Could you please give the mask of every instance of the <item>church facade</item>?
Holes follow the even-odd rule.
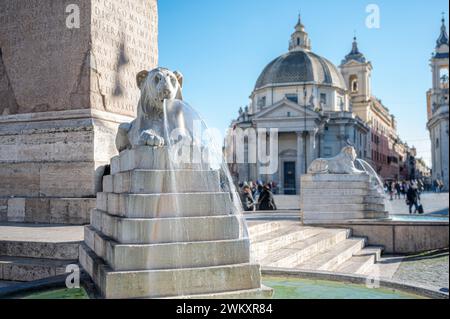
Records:
[[[435,51],[431,59],[430,64],[432,71],[432,87],[427,93],[427,108],[428,120],[427,127],[430,133],[432,153],[432,179],[442,181],[446,190],[449,190],[449,74],[449,42],[444,18],[442,22],[440,35],[438,39]]]
[[[371,82],[372,65],[359,50],[355,37],[350,54],[346,55],[339,67],[312,51],[311,42],[300,17],[289,42],[289,51],[269,63],[258,78],[250,97],[251,101],[249,106],[240,110],[238,118],[232,122],[231,132],[238,130],[276,130],[278,134],[276,151],[278,170],[267,174],[258,162],[232,162],[231,172],[236,181],[274,181],[278,186],[277,190],[282,194],[297,194],[301,191],[300,176],[305,173],[313,160],[319,157],[331,157],[337,155],[344,146],[353,145],[357,151],[358,157],[369,162],[384,179],[400,179],[406,157],[396,152],[400,144],[404,150],[409,148],[398,137],[395,118],[378,98],[372,95]],[[243,139],[245,154],[250,154],[248,140]]]
[[[300,17],[289,45],[289,52],[275,59],[263,70],[256,83],[249,107],[241,111],[238,119],[232,123],[233,129],[239,128],[244,130],[248,128],[274,130],[278,130],[278,170],[272,174],[264,174],[258,163],[237,163],[231,167],[236,180],[245,181],[255,180],[274,181],[279,185],[279,191],[284,194],[297,194],[300,190],[300,176],[306,173],[311,162],[318,157],[330,157],[339,153],[343,147],[350,144],[355,146],[360,157],[365,158],[369,154],[368,126],[352,112],[346,83],[339,69],[328,60],[312,52],[310,40]],[[246,153],[249,145],[245,145]]]

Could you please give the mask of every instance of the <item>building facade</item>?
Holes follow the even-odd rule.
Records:
[[[352,111],[367,124],[370,130],[369,137],[370,142],[368,154],[365,158],[373,167],[382,178],[395,180],[401,178],[401,172],[402,162],[406,159],[402,154],[402,143],[397,133],[397,124],[395,118],[381,100],[374,96],[372,90],[372,76],[373,66],[359,50],[356,38],[354,38],[351,52],[345,57],[340,66],[341,72],[348,88]]]
[[[427,127],[430,133],[432,157],[432,178],[434,181],[438,180],[442,181],[446,190],[449,189],[449,124],[449,77],[448,73],[449,69],[449,44],[448,35],[446,29],[445,20],[443,17],[440,35],[438,39],[434,54],[431,59],[430,64],[432,71],[432,87],[427,93],[427,110],[428,120]]]
[[[260,76],[250,97],[251,103],[245,110],[241,109],[239,118],[232,123],[233,131],[250,129],[259,130],[277,130],[277,156],[278,170],[266,175],[259,162],[251,163],[246,159],[244,163],[235,163],[231,169],[235,179],[239,181],[259,180],[276,182],[279,186],[279,192],[286,194],[297,194],[300,190],[300,176],[305,173],[313,160],[319,157],[331,157],[339,153],[343,147],[350,144],[356,147],[359,157],[366,158],[369,152],[368,126],[352,112],[346,83],[339,69],[329,61],[311,51],[311,42],[300,17],[289,44],[289,51],[269,63]],[[251,146],[248,139],[244,141],[245,155]]]
[[[398,137],[396,119],[382,101],[373,95],[371,82],[373,66],[359,50],[355,37],[350,53],[346,55],[338,68],[329,61],[311,51],[312,45],[300,17],[289,44],[289,52],[280,56],[268,64],[259,77],[250,98],[250,105],[240,110],[238,118],[232,122],[232,135],[246,131],[245,136],[232,151],[236,152],[238,147],[243,147],[245,155],[245,162],[236,161],[236,155],[232,159],[231,171],[236,181],[273,181],[279,186],[278,190],[284,194],[295,194],[300,192],[300,176],[306,173],[308,167],[313,160],[319,157],[331,157],[337,155],[345,145],[355,146],[359,157],[370,163],[384,180],[407,180],[412,178],[409,161],[411,148]],[[266,174],[258,161],[251,162],[248,155],[256,152],[249,143],[248,130],[273,129],[278,131],[276,152],[278,167],[277,172]]]

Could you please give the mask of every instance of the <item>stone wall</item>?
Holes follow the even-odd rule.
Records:
[[[132,120],[140,96],[135,79],[139,71],[156,67],[158,62],[158,20],[156,0],[2,0],[0,7],[0,220],[38,222],[83,224],[89,222],[89,211],[93,204],[97,192],[101,191],[101,183],[104,169],[116,152],[114,142],[118,124]],[[80,28],[67,28],[66,20],[73,11],[66,12],[67,7],[73,4],[79,9]]]
[[[359,222],[335,223],[325,225],[321,225],[322,227],[341,228],[351,229],[354,237],[366,237],[368,241],[368,245],[375,246],[383,246],[385,254],[412,254],[435,250],[444,249],[449,247],[449,226],[448,222],[403,222],[389,221],[379,222],[375,221],[371,222],[368,221],[364,222]]]

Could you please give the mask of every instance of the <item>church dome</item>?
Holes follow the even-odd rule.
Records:
[[[326,59],[306,50],[299,50],[297,51],[292,51],[281,56],[272,61],[263,71],[256,83],[255,90],[262,88],[266,86],[296,83],[314,83],[320,85],[328,85],[346,90],[345,82],[341,74],[335,65]]]
[[[311,42],[299,15],[295,31],[291,36],[289,47],[289,52],[273,60],[263,71],[259,77],[255,86],[255,90],[268,86],[276,85],[306,83],[313,83],[319,85],[326,85],[335,87],[346,90],[345,82],[338,68],[332,63],[326,59],[311,52]]]

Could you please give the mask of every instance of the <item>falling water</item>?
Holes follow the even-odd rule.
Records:
[[[174,217],[170,225],[170,232],[171,242],[176,243],[184,242],[175,253],[164,257],[177,269],[193,267],[188,262],[199,259],[206,260],[214,258],[214,256],[208,256],[208,250],[195,251],[195,255],[186,257],[188,243],[198,241],[195,233],[185,227],[185,222],[189,222],[186,217],[202,217],[223,215],[234,216],[239,225],[239,232],[229,239],[248,239],[248,233],[240,198],[234,185],[223,154],[220,139],[213,135],[204,121],[194,109],[184,102],[179,100],[165,100],[164,105],[164,137],[165,143],[164,152],[167,152],[168,158],[165,168],[165,177],[162,184],[162,193],[160,198],[165,194],[171,194],[173,201],[170,205],[175,211],[170,212],[170,218]],[[192,211],[192,204],[202,204],[208,206],[209,212],[205,214],[186,213],[186,205],[190,206],[189,210]],[[168,284],[174,286],[179,296],[183,295],[182,281],[178,273],[174,272],[173,282]],[[187,203],[196,199],[195,195],[207,198],[211,200],[206,205],[204,200],[200,203]],[[213,234],[218,231],[207,223],[202,227],[211,227],[211,229],[201,229],[207,233]],[[163,231],[156,225],[156,229],[151,229],[153,234]],[[158,217],[167,218],[162,210]],[[191,176],[195,176],[195,180],[188,180]],[[179,176],[187,176],[185,179]],[[161,198],[159,208],[163,200]]]
[[[382,196],[383,196],[384,200],[385,207],[387,211],[392,211],[392,205],[391,203],[386,196],[383,183],[380,177],[369,163],[361,159],[356,159],[357,166],[359,166],[358,168],[363,170],[365,172],[370,176],[370,180],[372,184],[372,187],[377,190],[378,193]]]

